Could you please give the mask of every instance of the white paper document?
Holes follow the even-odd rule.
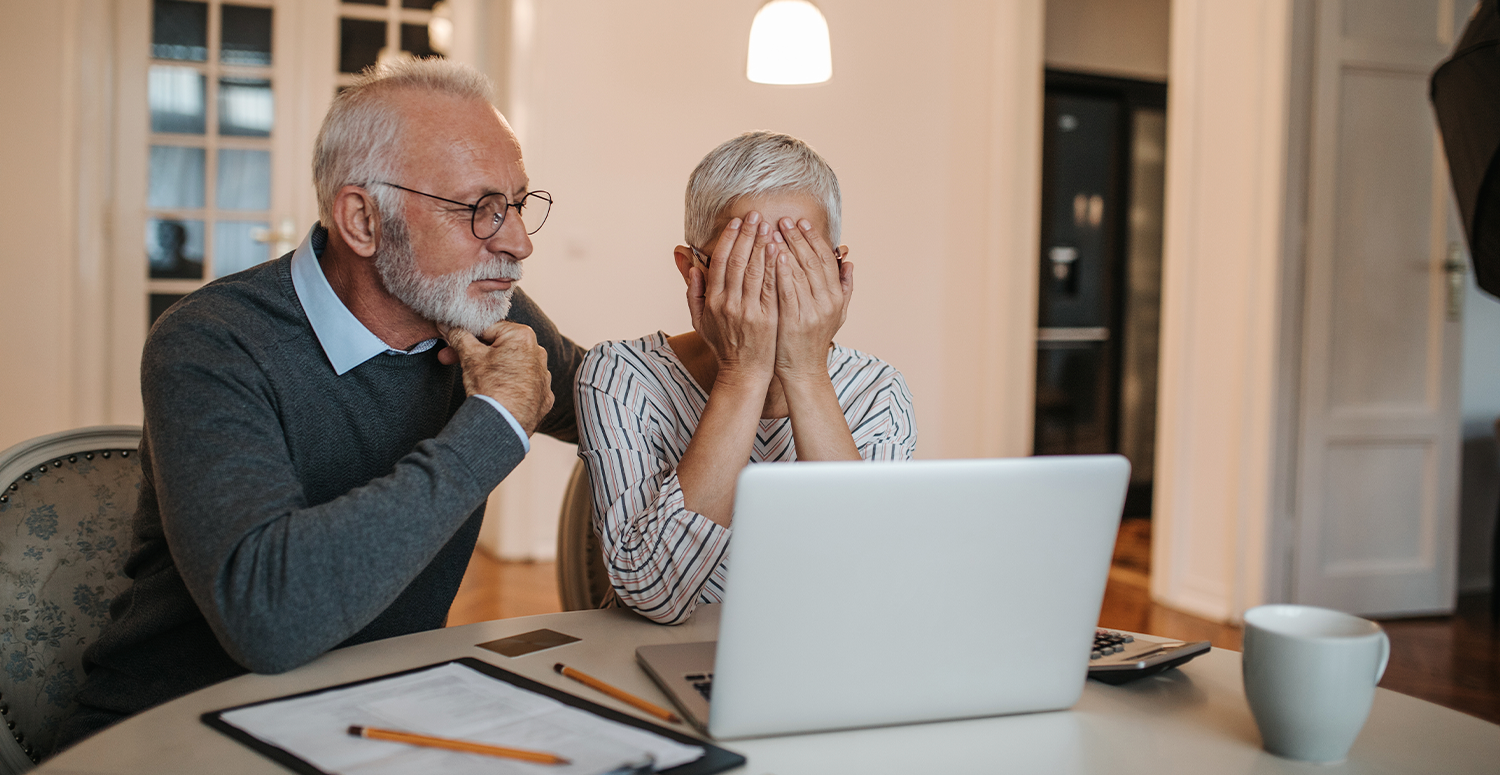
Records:
[[[686,745],[637,727],[615,722],[458,664],[450,663],[414,673],[224,712],[220,718],[261,740],[297,756],[325,772],[352,775],[441,772],[448,773],[599,775],[650,753],[661,770],[696,760],[706,753],[703,747]],[[572,761],[567,765],[547,765],[349,736],[347,730],[352,724],[552,753]]]

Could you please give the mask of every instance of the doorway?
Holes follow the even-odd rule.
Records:
[[[1124,512],[1125,518],[1150,518],[1154,469],[1164,197],[1166,84],[1048,69],[1046,73],[1043,139],[1042,210],[1038,319],[1034,454],[1120,453],[1132,463],[1132,474]]]

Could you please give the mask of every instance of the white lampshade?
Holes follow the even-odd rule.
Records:
[[[429,45],[437,53],[445,56],[451,54],[454,29],[451,11],[447,0],[440,0],[433,5],[431,18],[428,23]]]
[[[746,75],[751,82],[784,85],[821,83],[831,79],[832,70],[829,31],[825,18],[817,7],[807,0],[770,0],[757,13],[751,27]]]

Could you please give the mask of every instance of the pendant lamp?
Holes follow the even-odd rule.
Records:
[[[831,52],[827,22],[819,9],[810,0],[769,0],[757,11],[750,34],[746,73],[748,80],[758,83],[784,85],[812,84],[829,81],[832,73]]]

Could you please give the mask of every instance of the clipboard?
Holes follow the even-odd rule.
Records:
[[[472,657],[465,657],[431,664],[370,678],[206,712],[199,717],[207,725],[290,770],[305,775],[332,775],[289,751],[260,739],[224,719],[226,713],[265,704],[313,696],[329,692],[400,677],[451,664],[461,665],[489,677],[620,724],[640,729],[680,743],[704,748],[704,755],[696,760],[660,772],[666,775],[710,775],[746,764],[746,757],[700,739],[603,706]]]

